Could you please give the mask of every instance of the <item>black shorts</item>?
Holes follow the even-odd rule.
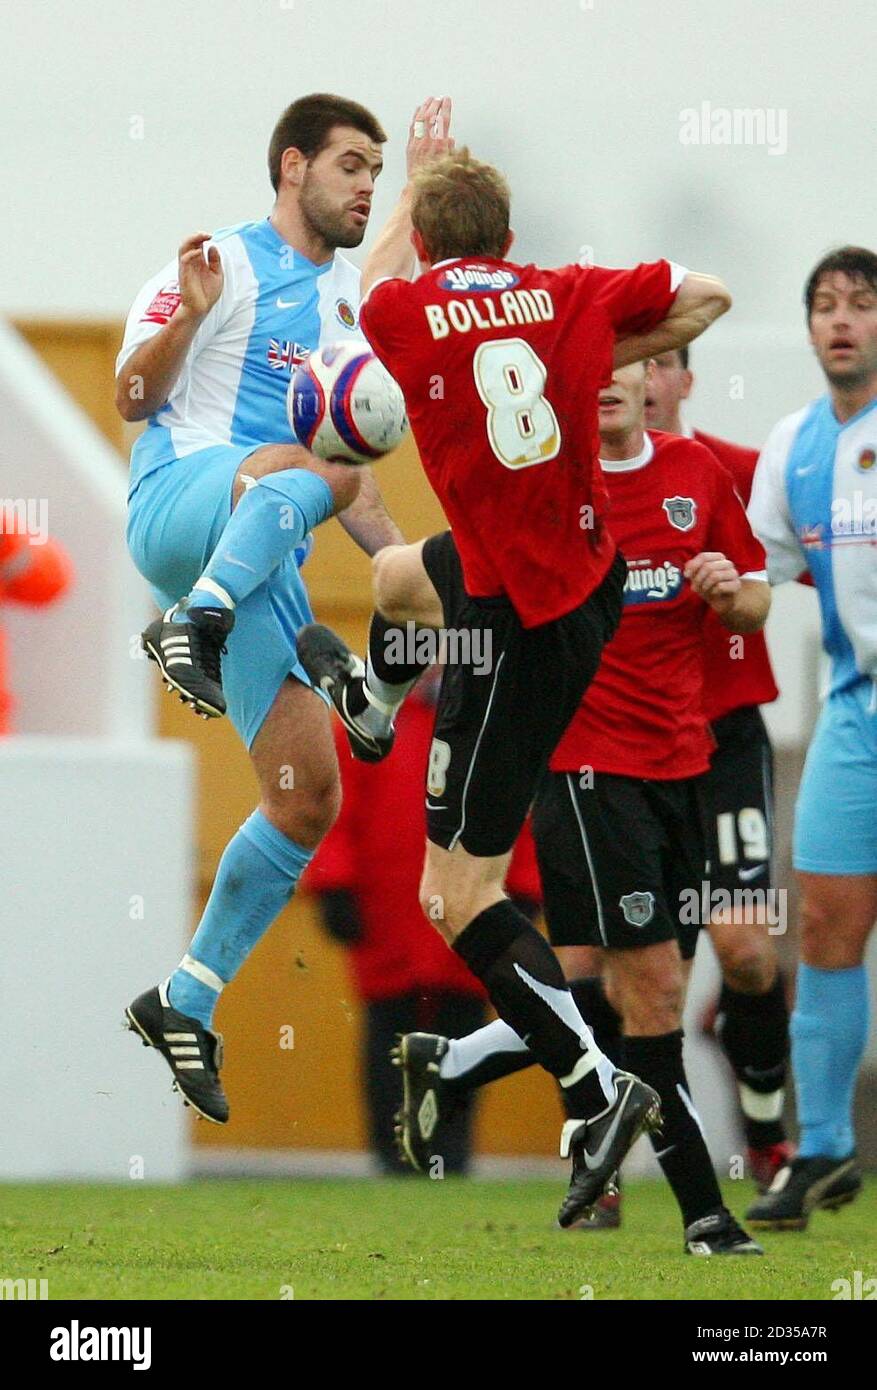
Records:
[[[773,819],[773,751],[760,708],[751,705],[731,712],[712,725],[717,744],[706,782],[710,805],[708,841],[708,876],[714,889],[735,890],[772,887]]]
[[[427,772],[427,834],[430,841],[450,850],[460,843],[472,856],[487,857],[510,852],[524,823],[549,758],[571,720],[599,664],[604,644],[611,638],[620,620],[626,563],[617,556],[603,581],[584,603],[561,618],[526,629],[506,598],[472,598],[465,592],[458,554],[449,531],[424,543],[423,564],[443,602],[445,626],[454,636],[455,652],[449,640]]]
[[[573,772],[549,774],[541,785],[534,809],[533,829],[543,889],[546,923],[553,946],[590,946],[624,950],[677,939],[683,959],[693,958],[701,923],[705,877],[706,823],[705,774],[676,781],[655,781],[597,772],[587,778]]]

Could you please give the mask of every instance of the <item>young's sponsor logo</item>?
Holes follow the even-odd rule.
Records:
[[[682,589],[683,575],[680,567],[668,560],[656,564],[650,559],[641,559],[628,561],[628,570],[624,586],[624,604],[631,605],[663,601],[676,597]]]
[[[438,281],[439,287],[446,290],[459,292],[468,291],[487,293],[505,290],[519,283],[519,277],[511,271],[477,264],[468,264],[449,268],[443,272]]]

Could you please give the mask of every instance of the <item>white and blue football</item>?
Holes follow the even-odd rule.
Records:
[[[365,344],[349,341],[323,347],[309,354],[292,375],[287,400],[289,424],[297,441],[316,455],[328,461],[359,465],[371,463],[396,447],[404,436],[408,426],[404,397],[397,383]]]

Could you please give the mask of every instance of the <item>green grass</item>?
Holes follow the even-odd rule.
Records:
[[[400,1180],[200,1181],[181,1186],[0,1185],[0,1277],[47,1278],[52,1299],[280,1299],[292,1289],[296,1300],[578,1299],[589,1285],[595,1299],[831,1299],[831,1282],[862,1270],[866,1278],[877,1274],[877,1180],[871,1178],[861,1199],[838,1214],[817,1214],[806,1234],[766,1234],[764,1259],[701,1260],[682,1255],[679,1217],[663,1183],[631,1183],[626,1192],[623,1230],[611,1233],[560,1233],[552,1225],[563,1183]],[[728,1183],[725,1196],[739,1216],[753,1193],[749,1184]]]

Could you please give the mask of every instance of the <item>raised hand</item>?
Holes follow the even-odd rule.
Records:
[[[431,97],[418,106],[411,121],[406,152],[408,177],[421,167],[449,152],[454,148],[454,140],[449,135],[452,105],[450,97],[435,98]]]
[[[220,256],[215,246],[210,246],[205,259],[204,244],[211,239],[209,233],[197,233],[184,240],[179,251],[179,278],[181,305],[198,318],[203,318],[218,300],[223,286],[223,273]]]

